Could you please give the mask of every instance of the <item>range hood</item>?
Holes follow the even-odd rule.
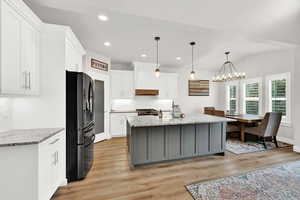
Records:
[[[155,72],[154,74],[156,64],[151,63],[137,62],[133,62],[134,72],[134,81],[135,95],[138,96],[157,96],[159,95],[159,91],[160,85],[159,86],[160,80],[155,77]]]
[[[135,95],[138,96],[158,96],[159,94],[159,90],[153,89],[136,89],[135,91]]]

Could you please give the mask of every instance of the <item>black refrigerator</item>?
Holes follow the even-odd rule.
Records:
[[[68,182],[84,179],[87,174],[91,168],[93,161],[94,147],[95,133],[95,129],[94,96],[94,83],[92,79],[87,74],[80,72],[71,72],[67,71],[66,74],[66,146],[66,171]]]

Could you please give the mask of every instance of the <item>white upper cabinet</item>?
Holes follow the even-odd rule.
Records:
[[[39,69],[40,61],[39,57],[40,47],[40,31],[42,23],[26,5],[23,1],[18,0],[1,0],[1,58],[0,75],[1,79],[0,92],[1,95],[39,95]]]
[[[134,90],[133,83],[134,79],[133,75],[133,71],[127,71],[115,70],[111,70],[110,72],[110,76],[111,84],[110,82],[111,90],[111,98],[114,99],[129,99],[134,97]]]
[[[39,52],[40,51],[39,32],[34,29],[30,24],[25,21],[22,24],[22,34],[21,38],[22,42],[22,52],[23,52],[21,60],[22,62],[22,72],[24,75],[25,94],[29,94],[36,95],[39,93]]]
[[[70,71],[74,71],[81,72],[83,69],[83,57],[86,53],[84,49],[79,41],[76,37],[74,33],[69,29],[66,34],[66,48],[65,46],[66,52],[66,70]]]
[[[19,94],[24,93],[23,87],[25,86],[22,73],[21,72],[21,39],[20,35],[21,29],[21,23],[22,25],[21,17],[10,7],[3,1],[1,1],[2,6],[1,11],[2,11],[1,16],[1,76],[1,94]]]

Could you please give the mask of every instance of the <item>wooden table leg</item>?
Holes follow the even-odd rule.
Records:
[[[241,123],[240,127],[241,141],[244,142],[245,142],[245,124],[243,123]]]

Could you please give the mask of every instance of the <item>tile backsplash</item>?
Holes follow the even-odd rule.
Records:
[[[137,97],[134,99],[118,99],[112,100],[111,105],[111,109],[114,110],[127,110],[144,109],[153,108],[159,110],[159,109],[164,110],[171,110],[172,108],[172,100],[159,99],[155,98],[147,97]]]

